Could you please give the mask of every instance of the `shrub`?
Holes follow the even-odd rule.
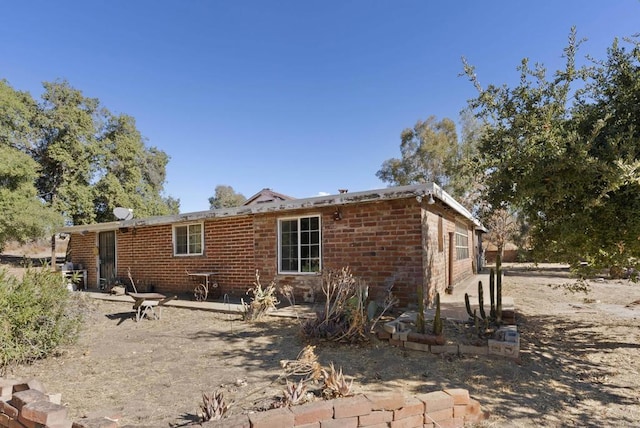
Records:
[[[67,289],[64,281],[60,274],[46,269],[37,269],[29,266],[22,278],[18,279],[10,274],[4,269],[0,269],[0,374],[5,372],[7,366],[11,364],[28,363],[53,354],[59,346],[72,343],[77,339],[82,317],[72,301],[72,294]]]
[[[276,283],[273,279],[267,287],[263,287],[260,282],[260,275],[258,270],[256,270],[256,280],[253,288],[249,289],[247,293],[252,295],[251,301],[247,304],[242,299],[243,311],[243,319],[246,321],[256,321],[261,319],[270,311],[275,310],[279,302],[276,296]]]

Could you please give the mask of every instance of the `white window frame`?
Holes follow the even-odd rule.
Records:
[[[173,225],[172,229],[173,235],[173,252],[174,256],[179,257],[198,256],[203,255],[204,249],[204,223],[201,222],[197,223],[179,224]],[[190,252],[191,243],[190,239],[192,235],[189,229],[193,226],[200,226],[200,252]],[[177,232],[176,234],[178,228],[187,228],[187,249],[186,253],[178,253],[177,242]]]
[[[292,217],[284,217],[278,219],[277,236],[278,270],[278,274],[287,274],[314,275],[321,271],[322,267],[322,219],[320,214],[309,214]],[[301,219],[310,219],[315,217],[318,221],[318,227],[317,231],[318,235],[318,241],[317,245],[318,249],[318,270],[310,271],[301,271],[301,247],[303,246],[301,236]],[[297,221],[297,259],[298,263],[297,270],[282,270],[282,226],[283,222],[295,221]]]
[[[469,237],[468,230],[467,226],[461,223],[456,222],[455,238],[456,260],[462,260],[470,258],[469,251]]]

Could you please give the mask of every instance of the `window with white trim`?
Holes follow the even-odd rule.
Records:
[[[455,239],[456,255],[456,260],[460,260],[469,258],[468,235],[468,230],[465,225],[460,223],[456,223]]]
[[[194,223],[196,224],[180,225],[174,226],[173,231],[174,255],[178,256],[195,255],[203,255],[203,235],[204,229],[202,223]]]
[[[280,219],[278,223],[278,242],[279,272],[288,273],[308,273],[319,272],[321,268],[321,247],[320,216],[309,216],[305,217]]]

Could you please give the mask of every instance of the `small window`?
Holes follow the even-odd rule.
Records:
[[[321,268],[321,258],[320,217],[318,216],[283,219],[279,220],[279,231],[278,235],[279,241],[279,272],[292,273],[308,273],[319,272]]]
[[[469,258],[468,237],[468,230],[466,226],[456,222],[455,242],[456,252],[456,259],[461,260]]]
[[[199,223],[197,224],[174,226],[174,255],[203,255],[203,225]]]

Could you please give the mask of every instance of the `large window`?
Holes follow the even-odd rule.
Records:
[[[455,242],[456,252],[456,259],[460,260],[469,258],[468,235],[468,230],[466,226],[456,222]]]
[[[312,216],[299,218],[283,219],[279,220],[279,272],[302,273],[319,272],[321,268],[321,251],[320,220],[320,216]]]
[[[194,224],[174,226],[174,255],[199,255],[203,254],[203,225],[199,222],[198,224]]]

